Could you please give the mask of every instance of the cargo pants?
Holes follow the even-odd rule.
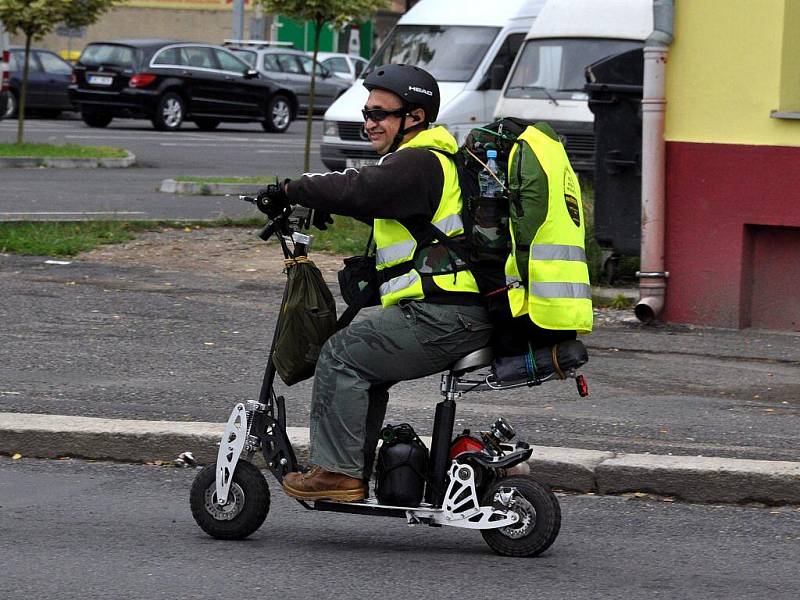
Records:
[[[401,301],[349,326],[333,335],[323,346],[315,371],[310,418],[310,463],[330,471],[368,480],[372,472],[376,448],[387,406],[389,387],[400,381],[411,380],[447,370],[458,359],[489,344],[492,326],[485,308],[478,306],[445,305],[413,301]],[[439,391],[437,386],[429,391],[433,395]]]

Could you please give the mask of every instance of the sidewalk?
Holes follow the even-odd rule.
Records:
[[[529,462],[532,474],[555,488],[587,493],[610,494],[628,492],[647,492],[694,502],[737,503],[760,502],[771,504],[800,504],[800,462],[747,460],[722,458],[628,454],[558,447],[533,446],[534,452]],[[214,461],[224,424],[88,418],[0,412],[0,454],[20,453],[25,456],[56,458],[64,456],[132,462],[172,461],[185,451],[190,451],[201,465]],[[287,432],[300,462],[308,457],[308,428],[289,427]],[[431,439],[423,438],[429,447]]]

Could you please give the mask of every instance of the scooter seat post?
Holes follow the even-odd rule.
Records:
[[[446,490],[447,476],[449,465],[449,454],[455,420],[456,403],[449,393],[445,400],[438,403],[436,407],[432,437],[428,478],[425,496],[426,502],[436,507],[441,507]]]

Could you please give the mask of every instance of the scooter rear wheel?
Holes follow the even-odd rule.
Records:
[[[482,505],[503,504],[507,502],[510,509],[518,514],[520,518],[517,524],[497,529],[481,530],[481,534],[489,546],[498,554],[511,557],[525,557],[536,556],[545,551],[555,540],[560,530],[561,516],[560,506],[556,497],[548,487],[530,476],[512,476],[498,480],[489,487],[483,497]]]
[[[257,530],[265,520],[270,506],[270,493],[266,479],[258,468],[245,460],[240,460],[236,465],[228,496],[228,501],[223,507],[216,503],[216,464],[207,465],[197,475],[192,485],[190,493],[190,502],[192,514],[196,522],[207,534],[218,539],[235,540],[245,538]]]

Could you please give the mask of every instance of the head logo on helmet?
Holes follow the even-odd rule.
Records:
[[[411,91],[413,91],[425,94],[429,96],[433,96],[433,92],[429,90],[422,88],[414,86],[410,86],[407,88]]]

